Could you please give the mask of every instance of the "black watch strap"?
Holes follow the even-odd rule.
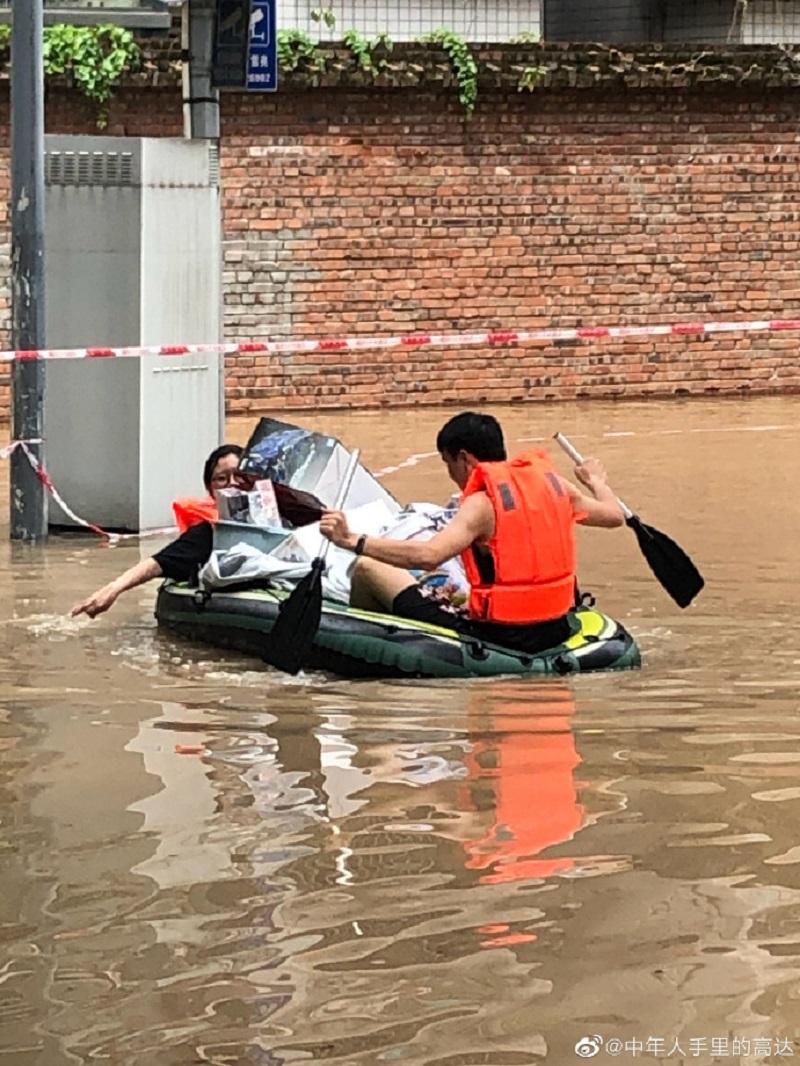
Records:
[[[363,554],[367,537],[367,534],[361,534],[358,539],[356,545],[354,549],[354,555],[360,556]]]

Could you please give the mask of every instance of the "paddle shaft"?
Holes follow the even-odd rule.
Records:
[[[617,500],[627,524],[635,534],[640,550],[658,581],[680,607],[686,607],[704,587],[704,580],[694,563],[682,548],[666,534],[644,523],[621,501]],[[574,462],[579,463],[583,461],[580,454],[563,434],[557,432],[553,437]]]
[[[577,464],[583,463],[583,457],[566,437],[558,431],[553,435],[555,440],[572,460]],[[617,502],[622,510],[624,516],[626,520],[632,517],[633,513],[621,499],[617,498]]]
[[[322,580],[326,556],[330,543],[327,538],[321,537],[319,555],[312,561],[308,571],[291,593],[281,604],[276,622],[269,634],[269,643],[262,653],[265,662],[291,674],[297,674],[312,651],[313,643],[319,628],[322,614]],[[359,453],[358,448],[351,453],[333,505],[337,510],[343,505],[358,465]]]
[[[360,454],[360,449],[356,448],[351,453],[345,472],[332,508],[332,510],[340,510],[344,503],[349,490],[359,462]],[[331,541],[322,535],[318,558],[322,563],[325,560]]]

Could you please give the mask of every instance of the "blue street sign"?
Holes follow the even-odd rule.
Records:
[[[251,0],[249,39],[247,60],[246,89],[254,91],[275,91],[277,87],[276,0]]]

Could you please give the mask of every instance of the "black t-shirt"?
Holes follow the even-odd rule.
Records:
[[[152,557],[161,569],[164,576],[177,581],[195,581],[199,569],[210,557],[213,545],[213,528],[211,523],[205,521],[194,525]]]

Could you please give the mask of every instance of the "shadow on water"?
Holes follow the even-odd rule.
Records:
[[[94,624],[64,618],[71,602],[152,548],[144,541],[107,549],[85,540],[52,541],[45,549],[0,546],[4,655],[0,663],[0,1053],[16,1066],[172,1064],[401,1063],[449,1066],[574,1062],[576,1042],[588,1035],[650,1044],[650,1058],[680,1061],[674,1041],[693,1062],[717,1059],[783,1061],[796,1030],[798,927],[798,645],[789,608],[798,573],[793,534],[798,521],[796,401],[515,409],[503,415],[513,441],[548,422],[603,457],[625,499],[691,550],[709,584],[695,607],[681,614],[654,583],[626,532],[581,534],[582,578],[638,637],[646,658],[643,671],[555,681],[504,678],[463,682],[346,682],[314,674],[291,679],[157,633],[152,616],[153,588],[132,592]],[[363,448],[370,466],[399,466],[386,482],[402,498],[441,498],[450,490],[435,457],[401,466],[408,454],[381,415],[317,418]],[[404,413],[403,441],[431,441],[439,412]]]

